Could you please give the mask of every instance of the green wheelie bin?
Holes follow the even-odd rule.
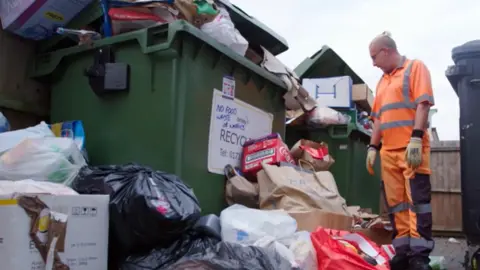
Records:
[[[33,77],[47,81],[51,86],[51,122],[57,122],[82,119],[86,134],[86,147],[91,165],[110,164],[120,164],[134,162],[177,175],[193,188],[204,213],[218,213],[225,207],[223,166],[222,161],[228,160],[239,164],[241,156],[241,144],[247,139],[262,133],[272,132],[285,133],[285,107],[283,97],[286,91],[283,82],[277,77],[213,39],[198,29],[183,20],[108,38],[95,42],[93,47],[72,47],[36,56]]]
[[[335,178],[340,193],[346,200],[349,205],[356,205],[365,208],[371,208],[374,212],[379,213],[380,209],[380,164],[378,160],[375,165],[375,175],[371,176],[366,169],[366,160],[367,149],[370,139],[370,134],[357,124],[357,112],[355,109],[340,111],[351,116],[351,123],[344,125],[333,125],[324,128],[304,126],[288,125],[286,129],[286,141],[288,146],[291,147],[300,139],[306,139],[318,142],[324,142],[328,144],[330,153],[336,161],[331,167],[330,170]],[[350,76],[354,84],[363,84],[364,82],[331,48],[324,46],[320,51],[304,61],[294,70],[300,78],[323,78],[341,76]]]

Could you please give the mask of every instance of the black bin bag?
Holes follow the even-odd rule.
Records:
[[[273,249],[266,249],[258,247],[248,246],[243,246],[238,244],[223,242],[208,236],[193,236],[191,234],[182,236],[175,244],[167,248],[156,248],[143,255],[129,256],[119,269],[121,270],[188,270],[192,269],[199,270],[289,270],[294,269],[290,263],[282,257]]]
[[[119,259],[133,253],[144,252],[160,246],[169,246],[183,234],[191,228],[200,216],[201,211],[199,203],[192,190],[175,175],[153,170],[136,164],[88,167],[82,168],[71,187],[81,194],[110,194],[110,237],[109,241],[110,255]]]

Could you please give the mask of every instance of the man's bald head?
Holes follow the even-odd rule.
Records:
[[[389,32],[384,32],[373,39],[370,45],[369,51],[373,62],[373,65],[381,69],[386,73],[390,72],[397,67],[400,62],[402,58],[398,52],[396,42],[392,38]]]
[[[396,51],[397,50],[397,46],[395,41],[392,38],[390,33],[386,31],[384,32],[373,39],[370,45],[371,46],[373,46],[379,49],[381,48],[385,48],[394,50]]]

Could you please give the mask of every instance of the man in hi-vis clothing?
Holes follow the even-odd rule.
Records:
[[[373,40],[370,45],[370,55],[375,66],[381,69],[384,73],[378,84],[371,115],[374,125],[371,140],[367,154],[367,168],[371,174],[377,153],[380,152],[382,185],[394,231],[393,244],[397,255],[390,262],[391,270],[413,270],[430,269],[428,256],[435,246],[432,237],[432,229],[430,167],[430,149],[429,136],[426,131],[429,110],[434,103],[430,73],[422,61],[409,59],[399,54],[395,42],[387,31]]]

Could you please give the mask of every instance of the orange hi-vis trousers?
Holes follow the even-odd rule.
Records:
[[[430,170],[430,148],[425,146],[422,152],[422,165],[415,171],[408,167],[405,158],[405,148],[396,150],[380,150],[382,182],[382,186],[389,212],[391,222],[394,229],[393,244],[397,255],[412,256],[428,256],[434,247],[434,242],[432,238],[432,220]]]

